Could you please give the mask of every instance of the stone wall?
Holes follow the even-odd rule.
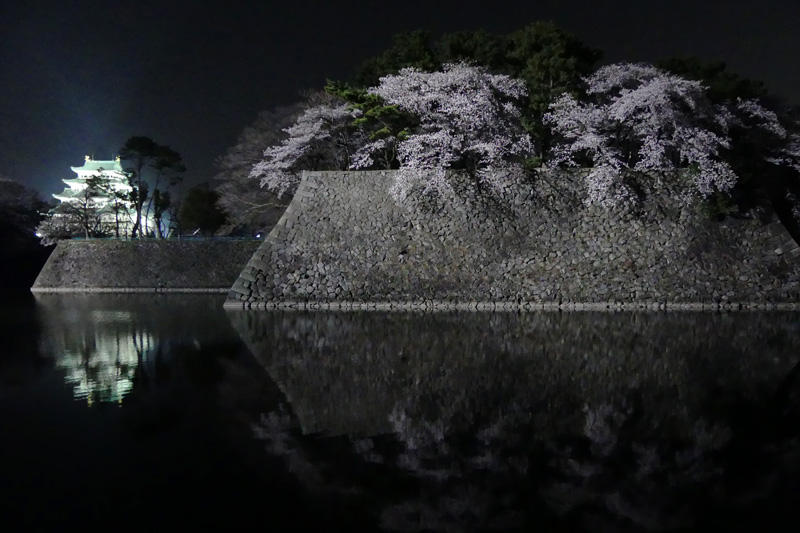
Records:
[[[732,305],[732,301],[757,306],[768,302],[797,303],[800,299],[800,250],[781,224],[768,213],[742,219],[713,220],[696,208],[683,208],[670,194],[642,192],[642,200],[636,209],[628,210],[588,207],[581,201],[585,193],[579,173],[541,173],[534,182],[504,191],[504,201],[496,202],[472,191],[469,181],[452,175],[453,197],[439,207],[415,212],[398,205],[389,193],[398,171],[342,172],[307,172],[284,215],[249,262],[230,291],[226,307],[327,307],[384,305],[451,306],[580,306],[590,304],[601,306]]]
[[[226,291],[234,281],[244,265],[261,243],[253,240],[139,240],[129,241],[107,240],[66,240],[59,242],[39,274],[31,290],[35,292],[86,291],[136,292],[145,291]]]

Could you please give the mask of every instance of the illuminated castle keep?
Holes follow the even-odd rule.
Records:
[[[128,237],[135,221],[135,210],[129,196],[132,189],[123,170],[119,155],[113,160],[94,160],[91,155],[86,155],[83,166],[70,168],[78,177],[63,180],[67,187],[59,194],[53,194],[54,198],[75,208],[90,202],[93,210],[99,218],[101,228],[109,235],[116,235],[118,227],[119,237]],[[93,177],[101,177],[103,184],[103,190],[95,190],[91,195],[87,195],[87,180]]]

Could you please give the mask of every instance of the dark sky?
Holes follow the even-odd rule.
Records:
[[[346,78],[362,60],[386,48],[393,33],[422,28],[438,33],[479,28],[505,33],[537,19],[552,20],[605,54],[604,61],[637,60],[653,61],[678,54],[725,60],[733,71],[765,82],[768,88],[791,104],[800,104],[800,0],[724,1],[518,1],[434,1],[315,2],[294,0],[280,2],[194,1],[69,1],[49,2],[0,0],[0,173],[35,187],[46,196],[63,188],[60,178],[70,177],[69,165],[80,165],[86,152],[98,159],[111,159],[128,136],[145,135],[180,152],[188,165],[187,182],[203,181],[214,175],[213,159],[228,147],[259,110],[296,100],[300,90],[320,87],[326,78]]]

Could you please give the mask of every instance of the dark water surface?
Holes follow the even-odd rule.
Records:
[[[754,530],[796,530],[793,520],[800,500],[800,316],[796,313],[504,313],[224,312],[221,297],[172,295],[25,295],[5,298],[0,314],[0,511],[4,524],[21,524],[26,530],[60,530],[70,524],[85,530],[158,530],[168,527],[344,530],[523,531]]]

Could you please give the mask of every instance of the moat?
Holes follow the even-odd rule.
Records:
[[[577,312],[483,313],[224,311],[224,295],[41,294],[6,297],[0,316],[4,347],[0,352],[0,451],[3,486],[0,510],[7,521],[32,530],[53,530],[75,525],[92,530],[118,523],[124,530],[170,526],[220,529],[246,525],[281,530],[306,527],[329,530],[458,531],[491,530],[600,531],[755,529],[790,529],[800,492],[800,312]]]

